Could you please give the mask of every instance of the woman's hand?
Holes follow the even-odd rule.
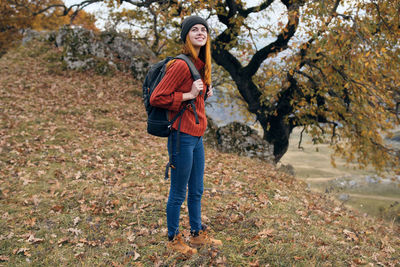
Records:
[[[191,90],[189,93],[184,93],[183,96],[183,101],[194,99],[196,98],[203,89],[204,86],[202,81],[201,79],[197,79],[199,80],[194,81],[192,85]]]

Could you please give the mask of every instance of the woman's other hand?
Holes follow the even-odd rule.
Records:
[[[214,96],[213,95],[213,88],[211,84],[208,89],[207,96],[208,97]]]
[[[192,85],[191,90],[190,92],[186,93],[183,94],[183,101],[190,100],[196,98],[200,93],[203,89],[204,85],[201,79],[197,79],[199,80],[194,81]]]

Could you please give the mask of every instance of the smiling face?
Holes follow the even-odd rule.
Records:
[[[200,24],[195,24],[197,25],[192,26],[188,34],[190,40],[195,49],[198,49],[206,44],[207,40],[207,36],[208,34],[207,29],[204,25]]]

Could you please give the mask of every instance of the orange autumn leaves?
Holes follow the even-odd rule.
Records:
[[[59,0],[32,1],[24,0],[22,1],[8,0],[0,2],[0,56],[11,47],[18,43],[22,36],[23,31],[27,29],[40,30],[54,30],[64,25],[69,24],[80,26],[96,31],[98,31],[95,25],[95,16],[84,11],[80,11],[71,22],[72,10],[69,11],[68,14],[64,14],[63,1]],[[47,8],[52,6],[54,7],[47,9]]]

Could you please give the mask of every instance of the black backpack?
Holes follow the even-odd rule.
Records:
[[[187,105],[182,108],[175,117],[168,121],[168,110],[163,108],[155,107],[150,105],[150,99],[151,95],[164,76],[166,72],[166,67],[168,62],[174,59],[180,59],[184,60],[187,64],[190,70],[192,76],[194,80],[201,79],[200,75],[190,58],[183,54],[181,54],[176,57],[168,57],[161,61],[153,65],[148,72],[146,76],[142,87],[143,91],[143,98],[146,111],[148,115],[147,126],[147,131],[149,134],[161,137],[168,137],[171,132],[173,123],[181,116],[189,105],[191,106],[194,112],[197,125],[199,122],[194,103],[194,99],[190,100]],[[178,131],[179,133],[180,127],[180,122]]]
[[[176,57],[168,57],[152,66],[146,76],[142,87],[144,104],[148,115],[147,124],[147,132],[150,134],[161,137],[168,137],[172,130],[173,123],[182,115],[189,105],[191,106],[195,116],[196,124],[199,124],[198,117],[194,103],[195,99],[190,100],[171,120],[168,120],[168,110],[150,105],[150,98],[155,89],[166,73],[166,67],[168,62],[174,59],[181,59],[185,61],[188,66],[194,81],[202,78],[191,60],[185,54],[181,54]],[[165,171],[165,179],[168,179],[170,167],[175,168],[169,161],[166,166]],[[178,127],[177,150],[179,154],[179,137],[181,120]]]

